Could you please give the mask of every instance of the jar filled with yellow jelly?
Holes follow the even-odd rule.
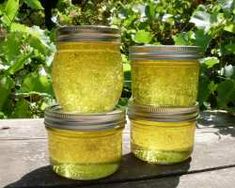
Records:
[[[138,158],[142,160],[150,163],[163,164],[171,164],[180,162],[185,160],[189,158],[193,150],[195,127],[196,122],[196,118],[198,114],[198,106],[196,105],[191,107],[183,108],[180,107],[176,108],[168,107],[170,108],[159,108],[151,106],[131,104],[130,103],[128,112],[129,118],[131,122],[131,150],[134,155]]]
[[[61,108],[55,105],[46,109],[45,114],[45,121],[44,121],[48,134],[48,143],[50,162],[54,172],[61,176],[78,180],[90,180],[102,178],[111,175],[118,169],[122,154],[122,132],[125,122],[125,113],[120,110],[115,110],[110,112],[104,113],[82,114],[63,112]]]
[[[201,56],[201,52],[199,47],[193,46],[158,46],[150,45],[148,46],[132,46],[130,49],[131,69],[132,77],[132,97],[134,102],[138,104],[150,105],[157,106],[191,106],[196,102],[198,90],[199,68],[199,62],[198,60]]]
[[[120,51],[120,37],[119,30],[105,26],[72,26],[70,27],[63,27],[58,29],[57,46],[57,52],[55,56],[52,68],[52,83],[56,98],[59,104],[63,107],[64,111],[70,112],[73,111],[77,111],[85,113],[96,112],[104,112],[113,110],[118,101],[122,91],[123,83],[123,69]]]

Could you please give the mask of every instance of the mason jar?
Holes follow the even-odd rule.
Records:
[[[120,37],[119,30],[105,26],[73,26],[69,27],[63,27],[58,29],[57,46],[57,50],[52,67],[52,81],[53,87],[57,101],[63,108],[67,112],[75,111],[87,113],[88,112],[104,112],[113,110],[118,101],[122,91],[123,83],[123,69],[120,51]]]
[[[199,70],[199,62],[198,60],[201,56],[201,52],[199,47],[195,46],[158,46],[151,45],[147,46],[132,46],[130,49],[131,69],[132,79],[132,98],[135,103],[140,104],[158,106],[191,106],[196,102],[198,90]]]
[[[48,133],[48,143],[50,162],[54,172],[61,176],[78,180],[90,180],[102,178],[111,175],[118,169],[122,154],[122,132],[125,122],[125,113],[120,110],[115,110],[110,112],[104,113],[82,114],[63,112],[60,106],[55,105],[46,109],[44,122]]]
[[[150,163],[163,164],[171,164],[180,162],[185,160],[189,158],[193,150],[194,139],[196,120],[198,113],[198,107],[197,105],[185,108],[178,107],[174,108],[160,108],[151,106],[141,105],[132,104],[129,105],[128,113],[131,124],[131,150],[134,155],[138,158],[142,160]]]

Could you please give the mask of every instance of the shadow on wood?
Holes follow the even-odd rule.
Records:
[[[52,170],[50,166],[45,166],[37,169],[29,173],[24,176],[18,181],[8,185],[6,188],[29,187],[91,187],[119,187],[120,184],[123,187],[129,187],[129,183],[135,187],[152,187],[148,186],[148,182],[153,182],[154,178],[155,180],[154,187],[159,186],[169,187],[173,188],[178,186],[180,176],[176,176],[178,175],[187,174],[190,164],[191,159],[179,164],[171,165],[158,165],[148,164],[137,159],[131,154],[126,154],[123,158],[120,168],[116,173],[107,178],[98,180],[88,181],[80,181],[70,180],[59,176],[55,174]],[[162,178],[171,176],[175,176],[172,181],[161,181]],[[143,182],[146,182],[146,186],[143,185]]]
[[[217,134],[226,135],[230,135],[234,137],[235,137],[235,116],[232,115],[226,112],[216,111],[206,111],[202,113],[201,113],[199,118],[198,119],[199,128],[208,127],[214,128],[218,129]]]

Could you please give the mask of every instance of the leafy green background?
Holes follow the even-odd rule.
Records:
[[[38,117],[42,117],[45,107],[55,102],[54,96],[51,84],[50,69],[56,49],[54,41],[55,37],[55,27],[63,25],[70,25],[97,24],[108,25],[121,29],[122,37],[121,51],[125,74],[125,83],[119,105],[125,106],[131,94],[130,65],[128,54],[128,46],[136,44],[156,44],[199,45],[204,51],[204,58],[200,60],[201,66],[201,71],[198,100],[201,109],[224,109],[235,113],[235,2],[232,0],[209,0],[205,1],[201,0],[128,0],[119,1],[111,0],[99,0],[95,1],[87,0],[56,0],[52,1],[38,0],[1,0],[0,9],[0,118]]]

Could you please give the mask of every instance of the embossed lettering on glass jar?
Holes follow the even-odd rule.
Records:
[[[45,114],[45,123],[48,133],[48,142],[50,161],[54,171],[59,175],[72,179],[85,180],[97,179],[108,176],[115,172],[118,169],[122,154],[122,132],[125,122],[125,113],[120,110],[116,110],[106,113],[80,114],[63,112],[59,106],[53,106],[46,109]]]
[[[95,112],[103,112],[113,110],[121,94],[123,85],[123,70],[120,51],[120,36],[119,31],[120,30],[104,26],[76,26],[71,27],[63,27],[58,30],[57,49],[52,69],[52,78],[54,91],[59,104],[63,107],[64,111]]]
[[[198,114],[198,105],[186,108],[160,108],[151,106],[141,105],[136,105],[130,103],[128,113],[129,117],[131,121],[131,149],[133,154],[138,158],[142,160],[150,163],[165,164],[171,164],[180,162],[185,160],[189,158],[193,150],[194,136],[195,130],[196,118]]]
[[[130,53],[132,77],[132,97],[134,102],[139,104],[159,106],[191,106],[196,102],[198,90],[199,66],[198,58],[202,56],[199,48],[195,46],[134,46],[130,48]]]

